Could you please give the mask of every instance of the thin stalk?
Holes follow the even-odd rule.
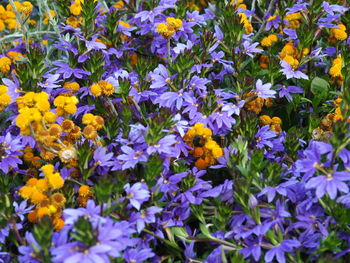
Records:
[[[167,50],[168,62],[172,63],[171,52],[170,53],[171,49],[170,42],[170,38],[168,38],[167,41]]]

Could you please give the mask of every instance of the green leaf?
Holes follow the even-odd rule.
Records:
[[[211,235],[209,230],[207,226],[209,225],[200,224],[200,229],[202,234],[207,237],[209,238],[213,238]]]
[[[326,96],[328,94],[329,86],[330,86],[328,82],[328,81],[325,80],[321,78],[317,77],[316,77],[312,80],[311,85],[311,91],[314,95],[322,97]]]
[[[189,235],[185,229],[181,227],[175,227],[171,228],[171,230],[173,234],[174,235],[178,237],[186,238],[188,235],[189,237]]]

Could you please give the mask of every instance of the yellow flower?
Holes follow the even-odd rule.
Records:
[[[50,187],[54,189],[58,189],[62,188],[64,184],[64,180],[60,175],[59,173],[55,173],[53,174],[49,174],[47,177],[47,178],[49,182]]]
[[[99,85],[101,89],[103,94],[107,96],[109,96],[113,94],[114,92],[114,86],[110,83],[106,81],[102,80],[98,82],[98,86]]]
[[[88,125],[84,128],[83,133],[83,134],[85,138],[93,140],[94,139],[97,137],[97,132],[95,128],[91,125]]]
[[[63,194],[60,193],[56,193],[52,195],[51,198],[50,198],[53,204],[58,207],[63,207],[66,201],[66,199]]]
[[[34,204],[38,204],[47,198],[47,196],[42,193],[38,191],[34,191],[30,198],[30,199]]]
[[[24,186],[20,188],[19,193],[21,197],[25,199],[29,199],[32,195],[34,191],[34,188],[30,186]]]
[[[167,25],[163,23],[161,23],[157,26],[156,31],[158,33],[163,37],[166,38],[170,38],[175,32],[175,30],[174,30]]]
[[[78,191],[79,195],[85,197],[89,196],[91,193],[91,189],[88,185],[84,185],[80,187]]]
[[[44,22],[42,23],[47,25],[49,22],[50,17],[48,12],[46,12],[45,15],[45,17],[43,21]],[[55,18],[56,16],[56,14],[54,10],[50,10],[50,14],[52,18]]]
[[[64,110],[69,114],[74,114],[77,110],[77,106],[75,104],[71,103],[68,104],[67,103],[64,107]]]
[[[72,16],[70,18],[69,16],[66,20],[66,24],[67,24],[75,28],[78,28],[82,22],[82,17],[77,18]]]
[[[32,177],[34,178],[29,178],[31,179],[27,180],[26,184],[29,186],[35,186],[38,180],[39,179]]]
[[[79,91],[80,87],[80,85],[76,82],[65,82],[63,88],[65,89],[69,89],[73,91],[74,92],[75,92]]]
[[[54,99],[54,106],[59,107],[64,107],[66,99],[66,97],[61,95],[57,97]]]
[[[40,179],[36,182],[35,186],[38,191],[43,192],[47,191],[49,187],[47,179]]]
[[[276,124],[281,125],[282,124],[282,120],[278,117],[273,117],[271,120],[271,124]]]
[[[64,227],[65,223],[63,219],[59,218],[54,218],[53,223],[54,227],[56,231],[59,231]]]
[[[214,158],[218,158],[222,156],[223,156],[223,152],[222,148],[218,147],[214,147],[216,148],[212,149],[212,153],[214,157]]]
[[[173,18],[174,17],[169,17],[166,19],[166,23],[172,28],[176,31],[177,31],[182,27],[182,23],[183,24],[181,19]]]
[[[40,207],[39,209],[38,207],[37,214],[38,215],[36,215],[38,219],[40,219],[46,215],[49,215],[49,211],[50,212],[48,208],[49,207]]]
[[[94,84],[90,87],[91,93],[94,95],[92,96],[98,97],[102,95],[102,89],[99,84],[96,83]]]
[[[81,14],[82,8],[80,4],[81,3],[75,3],[71,5],[69,9],[70,9],[70,11],[73,15],[78,16]]]
[[[100,129],[104,126],[104,122],[105,123],[103,118],[100,116],[94,116],[94,120],[93,118],[92,125],[98,130]]]
[[[0,72],[4,74],[7,74],[10,70],[11,60],[7,57],[4,57],[0,58]]]
[[[0,97],[0,107],[4,107],[8,106],[11,102],[11,99],[10,94],[9,96],[6,92],[5,94],[1,94]]]
[[[43,117],[44,121],[47,123],[53,123],[55,122],[57,118],[56,114],[55,114],[52,112],[45,112],[44,116]]]
[[[33,5],[28,1],[24,1],[19,8],[18,11],[22,13],[26,16],[27,16],[32,13],[33,7]]]
[[[53,174],[54,170],[54,166],[52,164],[49,164],[42,166],[41,169],[45,176],[47,176],[51,174]]]
[[[95,116],[93,114],[89,113],[85,114],[84,114],[82,119],[82,123],[86,125],[88,125],[92,123],[94,119]]]
[[[259,117],[259,123],[264,126],[266,125],[270,125],[272,120],[271,119],[268,115],[263,115]]]

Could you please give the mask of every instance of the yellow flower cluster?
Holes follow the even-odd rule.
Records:
[[[58,116],[62,116],[66,114],[74,114],[77,110],[77,106],[75,105],[79,102],[76,96],[70,96],[60,95],[56,97],[54,101],[54,106],[58,108],[56,108],[56,113]]]
[[[301,49],[301,51],[300,53],[296,47],[295,48],[292,42],[288,42],[282,49],[282,50],[279,54],[280,58],[287,62],[288,63],[294,68],[297,68],[299,65],[299,61],[309,53],[309,49],[307,48]]]
[[[123,8],[124,5],[123,0],[120,0],[112,6],[117,9]]]
[[[300,26],[300,21],[302,17],[300,12],[296,12],[296,13],[289,14],[284,17],[284,20],[288,21],[288,25],[286,27],[293,29],[298,29]]]
[[[33,223],[37,222],[40,219],[45,216],[49,216],[56,231],[60,231],[64,224],[64,220],[61,218],[62,214],[62,210],[65,204],[66,200],[63,194],[55,191],[61,189],[64,185],[64,180],[59,173],[54,170],[54,166],[50,164],[45,165],[41,168],[45,177],[41,179],[38,179],[34,177],[27,180],[26,185],[20,188],[19,193],[22,198],[30,200],[35,206],[35,209],[28,216],[28,220]]]
[[[62,94],[62,95],[71,96],[75,93],[79,91],[80,87],[79,83],[75,82],[65,82],[63,86],[63,88],[70,91],[70,92]]]
[[[278,39],[278,38],[276,34],[272,34],[262,39],[261,44],[264,47],[270,47],[279,40]]]
[[[342,67],[342,58],[340,54],[339,54],[337,58],[333,60],[332,65],[332,66],[329,71],[329,74],[334,77],[338,77],[342,75],[341,71]]]
[[[207,168],[207,166],[216,164],[216,159],[223,156],[223,150],[212,138],[212,132],[209,128],[205,128],[203,123],[196,123],[193,127],[188,130],[184,137],[184,141],[194,149],[190,152],[194,157],[198,158],[195,163],[196,167],[201,170]]]
[[[53,10],[49,10],[50,13],[46,12],[45,14],[45,18],[43,20],[43,24],[48,25],[50,20],[50,15],[53,20],[56,16],[56,12]]]
[[[237,15],[241,18],[240,23],[243,24],[245,30],[245,34],[250,34],[253,32],[253,28],[252,25],[248,19],[246,14],[242,12]],[[231,5],[233,5],[235,2],[235,8],[237,9],[242,8],[240,9],[246,10],[247,8],[245,4],[243,4],[243,0],[235,0],[231,1]]]
[[[71,16],[66,19],[66,23],[71,26],[76,28],[80,27],[81,24],[83,20],[81,16],[82,6],[80,5],[84,3],[84,0],[75,0],[74,2],[69,8],[70,11],[73,16]]]
[[[27,164],[31,164],[34,168],[40,168],[42,164],[42,161],[40,157],[39,156],[35,156],[33,152],[34,149],[29,146],[27,146],[23,151],[23,158],[24,160]],[[37,175],[37,169],[31,169],[31,174]]]
[[[113,85],[110,83],[104,80],[102,80],[98,82],[91,85],[90,90],[93,95],[93,96],[98,97],[102,95],[109,96],[113,94],[115,90]]]
[[[261,111],[263,107],[263,106],[270,107],[273,105],[273,100],[272,98],[264,99],[259,97],[246,103],[244,106],[247,110],[254,112],[255,114],[259,114]],[[255,94],[254,92],[250,92],[247,94],[247,98],[254,96]]]
[[[267,115],[263,115],[259,117],[259,121],[260,125],[264,126],[266,125],[270,125],[270,130],[274,131],[278,134],[280,134],[282,130],[281,128],[282,120],[278,117],[273,117],[271,118]]]
[[[313,139],[318,140],[328,139],[327,136],[333,134],[331,133],[333,130],[334,124],[340,121],[344,121],[344,118],[341,111],[340,105],[342,101],[342,98],[338,98],[334,101],[334,105],[335,109],[333,113],[330,113],[325,116],[321,121],[319,127],[315,128],[313,132]],[[346,122],[350,122],[350,118],[346,120],[348,121]],[[347,104],[346,108],[348,109],[349,107]]]
[[[269,57],[265,55],[260,55],[262,56],[259,56],[260,67],[263,69],[267,69],[268,68],[268,64],[270,61]]]
[[[23,96],[17,98],[17,104],[19,111],[16,121],[16,125],[21,129],[21,134],[31,136],[39,143],[41,159],[42,158],[47,161],[51,161],[58,156],[63,163],[70,163],[73,167],[77,158],[77,153],[74,146],[75,141],[81,137],[81,132],[80,127],[75,125],[71,120],[66,119],[60,124],[54,123],[59,115],[60,117],[65,113],[74,113],[76,110],[76,106],[77,100],[75,96],[67,96],[59,95],[54,101],[55,106],[57,106],[56,113],[50,111],[49,95],[44,92],[36,93],[32,92],[28,92]]]
[[[36,93],[32,92],[27,92],[24,96],[18,97],[16,100],[19,112],[16,120],[16,124],[21,130],[21,134],[29,135],[30,133],[29,127],[32,122],[39,122],[44,119],[44,115],[51,116],[52,114],[47,112],[50,110],[49,95],[45,92]]]
[[[8,90],[8,87],[4,85],[0,85],[0,111],[1,111],[8,106],[11,102],[11,98],[9,94],[7,94]]]
[[[346,28],[344,24],[338,24],[338,28],[331,28],[330,32],[329,41],[330,43],[335,44],[339,41],[346,40],[348,36],[346,32]]]
[[[2,74],[6,74],[10,71],[11,63],[11,59],[5,56],[0,58],[0,71]]]
[[[161,23],[157,26],[156,31],[163,37],[167,39],[172,37],[177,31],[179,31],[182,26],[182,20],[180,19],[175,18],[171,17],[169,17],[166,19],[166,23]]]
[[[93,193],[91,189],[92,188],[87,185],[83,185],[79,188],[78,192],[78,196],[79,195],[77,199],[79,207],[86,207],[87,201],[92,197]]]
[[[92,140],[96,138],[98,134],[97,135],[97,131],[101,129],[104,125],[104,119],[100,116],[96,116],[90,113],[88,113],[84,115],[81,122],[87,126],[83,129],[83,134],[86,139],[88,139]]]

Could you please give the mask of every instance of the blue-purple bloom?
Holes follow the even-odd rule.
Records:
[[[13,138],[11,134],[7,132],[5,136],[0,136],[0,168],[4,173],[8,173],[11,168],[17,168],[18,164],[22,164],[22,160],[17,157],[23,154],[20,152],[24,147],[21,143],[21,139],[22,138],[18,137]]]
[[[285,75],[287,79],[293,78],[300,79],[304,79],[308,80],[309,79],[307,75],[300,71],[293,68],[290,64],[283,60],[282,59],[280,63],[282,67],[283,68],[279,71],[281,72]]]
[[[121,149],[124,152],[116,158],[119,160],[123,162],[122,169],[125,170],[129,168],[134,168],[138,162],[145,162],[147,161],[147,157],[144,152],[140,150],[138,151],[136,151],[130,147],[125,145],[126,146],[122,146]]]
[[[256,86],[255,93],[259,98],[263,98],[265,99],[270,98],[274,98],[277,91],[271,90],[272,84],[270,83],[263,84],[261,80],[259,78],[256,83]]]
[[[132,206],[136,208],[138,210],[140,210],[141,205],[149,199],[150,195],[147,185],[143,184],[138,182],[138,183],[133,184],[133,185],[131,188],[129,183],[124,186],[124,189],[127,195],[127,200],[128,198]]]
[[[256,142],[256,147],[259,149],[264,148],[262,147],[267,146],[271,148],[273,147],[273,142],[272,144],[271,139],[276,137],[276,132],[271,130],[269,125],[266,125],[259,129],[259,130],[255,136]]]
[[[303,89],[297,86],[292,86],[278,85],[279,87],[279,97],[281,98],[286,97],[286,98],[290,103],[293,99],[291,93],[303,93]]]
[[[316,188],[316,195],[319,199],[323,197],[325,193],[328,193],[329,197],[333,200],[337,197],[337,192],[339,191],[340,192],[347,193],[349,192],[349,188],[347,184],[343,182],[346,181],[350,181],[350,172],[342,171],[344,172],[335,172],[332,174],[322,175],[312,178],[306,183],[305,187],[308,189]]]
[[[264,258],[267,263],[272,262],[274,258],[280,263],[284,263],[286,262],[285,257],[285,253],[290,252],[292,252],[295,247],[299,247],[301,245],[299,241],[297,240],[283,240],[280,245],[276,246],[272,248],[266,253]]]

